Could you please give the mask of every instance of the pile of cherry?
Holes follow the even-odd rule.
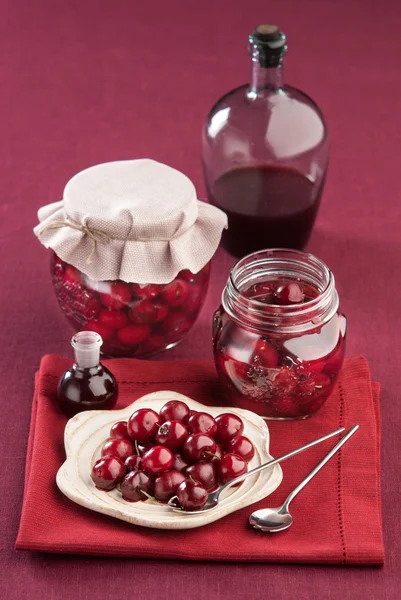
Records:
[[[206,294],[210,267],[209,263],[195,275],[188,270],[181,271],[174,280],[167,284],[147,284],[127,283],[123,281],[94,281],[52,253],[52,276],[55,292],[61,308],[74,327],[79,330],[86,329],[97,333],[104,339],[103,351],[111,355],[127,355],[144,356],[152,353],[180,340],[194,324]]]
[[[123,498],[128,501],[146,501],[149,497],[165,503],[175,495],[184,510],[198,510],[204,506],[209,492],[247,472],[247,463],[253,458],[255,450],[252,442],[243,435],[244,425],[239,416],[226,412],[214,418],[206,412],[193,411],[182,401],[173,400],[166,403],[158,413],[150,408],[137,409],[127,421],[119,421],[111,427],[109,439],[105,441],[101,451],[101,457],[92,468],[91,477],[96,487],[108,491],[118,486]]]

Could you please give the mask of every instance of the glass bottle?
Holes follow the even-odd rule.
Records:
[[[116,405],[118,394],[118,385],[113,375],[105,366],[100,363],[100,348],[103,342],[100,335],[91,331],[82,331],[75,334],[71,340],[71,344],[74,350],[75,362],[71,368],[66,371],[58,382],[57,393],[59,404],[65,416],[71,417],[79,412],[87,410],[96,410],[111,409]]]
[[[301,91],[283,83],[283,62],[286,51],[286,36],[274,25],[259,25],[249,37],[249,50],[252,65],[251,82],[227,93],[213,106],[207,118],[202,137],[202,156],[206,187],[210,203],[222,209],[228,216],[229,228],[223,234],[223,244],[234,256],[241,256],[263,248],[280,247],[302,249],[308,241],[319,207],[329,160],[328,134],[323,115],[314,101]]]
[[[346,319],[339,308],[339,298],[335,287],[334,276],[325,264],[315,256],[295,250],[273,249],[254,253],[238,261],[232,269],[222,296],[222,304],[214,315],[213,328],[214,358],[222,386],[229,401],[235,406],[253,411],[266,419],[303,419],[318,411],[326,402],[333,390],[344,360],[346,328]]]

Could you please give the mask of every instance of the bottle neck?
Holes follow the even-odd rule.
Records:
[[[103,342],[100,335],[91,331],[81,331],[74,335],[71,341],[71,345],[73,346],[76,366],[82,369],[86,369],[95,367],[99,365],[100,357],[100,348]]]
[[[248,93],[249,98],[263,97],[282,88],[283,84],[283,63],[275,67],[265,67],[260,64],[258,60],[252,59],[251,81]]]
[[[254,253],[238,261],[231,270],[230,276],[222,296],[222,305],[224,309],[235,321],[257,332],[296,333],[301,333],[321,326],[332,318],[338,310],[339,300],[335,287],[334,276],[325,264],[313,255],[293,250],[273,249]],[[307,302],[285,306],[264,303],[248,297],[245,292],[251,286],[268,280],[281,279],[296,279],[314,287],[318,292],[317,297]]]

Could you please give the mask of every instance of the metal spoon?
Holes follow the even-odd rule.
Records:
[[[167,505],[176,512],[192,515],[202,513],[213,508],[218,504],[221,493],[230,487],[242,481],[248,477],[285,460],[305,450],[330,438],[344,431],[343,427],[326,435],[290,452],[259,466],[236,478],[227,483],[217,490],[208,494],[206,503],[202,509],[194,511],[186,511],[182,509],[177,496],[173,496],[169,501]]]
[[[349,431],[315,467],[307,476],[289,495],[282,506],[275,508],[258,510],[252,513],[249,518],[249,523],[256,529],[266,532],[277,532],[282,531],[290,527],[293,522],[293,518],[289,512],[288,508],[291,501],[334,455],[339,449],[356,431],[360,425],[354,425]]]

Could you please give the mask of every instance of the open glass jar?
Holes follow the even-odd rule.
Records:
[[[321,260],[310,254],[286,249],[262,250],[246,256],[234,265],[222,295],[222,304],[215,314],[213,320],[214,356],[219,377],[229,399],[235,406],[253,411],[266,419],[301,419],[309,416],[321,408],[332,392],[343,362],[345,349],[346,318],[339,310],[339,301],[333,274]]]
[[[43,245],[51,250],[51,275],[56,296],[62,310],[76,331],[84,330],[97,332],[103,340],[102,352],[109,356],[143,357],[171,347],[181,341],[196,320],[207,293],[211,259],[219,244],[222,231],[227,225],[227,217],[221,210],[198,200],[193,183],[181,172],[148,158],[97,165],[75,175],[66,185],[62,201],[42,207],[38,214],[40,223],[33,230]]]

